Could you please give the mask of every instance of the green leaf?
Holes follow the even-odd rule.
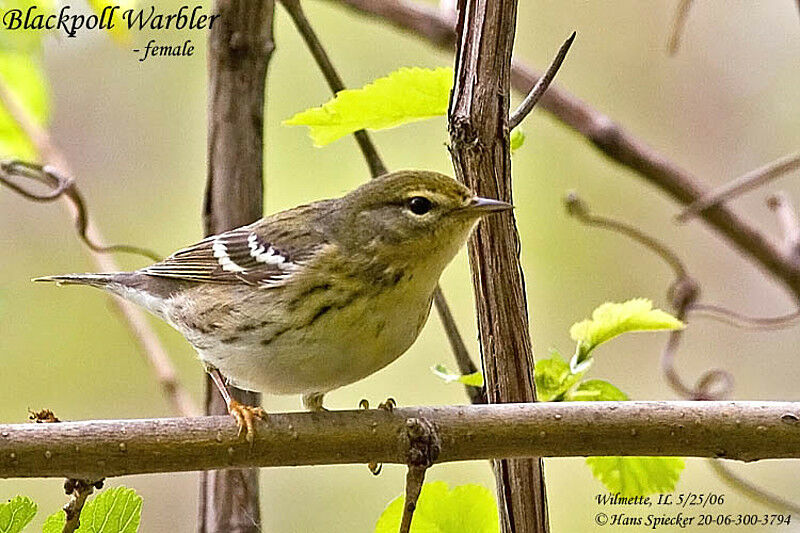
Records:
[[[591,319],[584,320],[573,325],[570,330],[570,335],[578,344],[572,364],[573,370],[586,360],[592,350],[598,346],[623,333],[629,332],[653,330],[670,330],[681,329],[685,326],[680,320],[661,310],[652,308],[652,302],[647,299],[638,298],[621,303],[604,303],[593,311]]]
[[[626,401],[629,399],[627,395],[609,382],[597,379],[583,381],[575,390],[570,392],[566,397],[566,401]]]
[[[80,526],[75,533],[137,533],[141,517],[142,499],[134,490],[124,487],[117,488],[107,489],[94,498],[87,500],[81,513]],[[46,519],[43,533],[60,533],[66,521],[64,511],[59,511]]]
[[[569,365],[558,352],[552,352],[550,358],[537,360],[535,364],[534,374],[537,397],[538,401],[560,401],[570,388],[572,388],[582,376],[584,372],[574,373],[572,372]]]
[[[42,533],[62,533],[66,519],[65,514],[63,510],[60,510],[55,513],[48,516],[44,523]]]
[[[0,81],[5,84],[14,98],[25,111],[36,125],[42,127],[46,124],[49,113],[49,98],[45,76],[38,59],[31,55],[16,52],[0,51]],[[4,106],[0,105],[0,157],[9,158],[31,159],[35,157],[35,150],[30,140],[8,112]]]
[[[30,498],[23,496],[17,496],[5,503],[0,503],[0,533],[17,533],[21,532],[37,513],[37,506]]]
[[[483,374],[479,372],[463,375],[452,373],[443,364],[438,364],[430,368],[432,372],[447,383],[457,382],[466,385],[477,387],[482,387],[484,384]]]
[[[624,496],[642,496],[650,494],[672,492],[675,488],[685,464],[683,459],[675,457],[588,457],[586,461],[595,477],[604,484],[609,491],[618,492]]]
[[[449,491],[445,482],[424,483],[414,514],[411,526],[411,533],[499,533],[499,523],[496,502],[490,491],[483,486],[471,484],[458,486]],[[405,502],[405,497],[401,496],[391,502],[384,511],[376,524],[375,533],[396,533],[399,528]]]
[[[319,107],[307,109],[284,121],[284,125],[304,125],[310,127],[310,134],[316,146],[323,146],[360,129],[384,129],[445,114],[448,107],[450,90],[453,82],[453,70],[449,68],[426,69],[416,68],[402,68],[359,89],[341,91],[331,100]]]
[[[512,153],[518,149],[524,144],[526,136],[524,131],[520,127],[516,127],[511,133],[510,140],[510,148]]]

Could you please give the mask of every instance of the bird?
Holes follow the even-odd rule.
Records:
[[[314,411],[323,410],[323,396],[334,389],[357,382],[390,364],[409,349],[426,323],[439,278],[483,216],[513,209],[508,202],[478,196],[452,177],[426,170],[402,170],[377,177],[340,197],[313,202],[267,216],[253,223],[214,235],[177,251],[161,261],[131,272],[71,274],[41,277],[33,280],[95,287],[139,305],[179,331],[193,347],[221,393],[240,430],[252,441],[255,418],[267,418],[262,407],[245,405],[230,397],[226,382],[247,390],[277,394],[301,395],[304,408]]]

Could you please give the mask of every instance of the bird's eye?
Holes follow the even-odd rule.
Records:
[[[417,215],[423,215],[430,211],[433,206],[432,202],[428,199],[424,197],[420,196],[416,196],[409,199],[407,205],[409,210],[413,213]]]

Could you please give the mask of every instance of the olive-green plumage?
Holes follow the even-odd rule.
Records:
[[[252,224],[210,237],[176,252],[163,261],[133,272],[55,276],[41,280],[96,286],[141,305],[178,329],[190,341],[207,367],[215,367],[240,387],[263,392],[304,395],[307,406],[320,407],[322,394],[372,374],[403,354],[417,337],[429,314],[433,292],[442,272],[465,241],[481,215],[510,208],[510,204],[478,197],[453,179],[438,173],[412,170],[391,173],[375,179],[341,197],[313,203],[268,216]]]

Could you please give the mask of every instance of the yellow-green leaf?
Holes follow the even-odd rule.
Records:
[[[511,132],[510,139],[510,148],[512,153],[518,149],[524,144],[526,137],[524,130],[518,127]]]
[[[426,69],[425,68],[402,68],[359,89],[341,91],[331,100],[321,106],[305,110],[284,121],[285,125],[309,125],[311,138],[317,146],[322,146],[361,129],[384,129],[445,114],[448,107],[449,95],[453,80],[453,72],[451,68]]]
[[[30,498],[23,496],[17,496],[4,503],[0,503],[0,533],[20,533],[36,514],[37,506]]]
[[[499,533],[499,523],[496,502],[490,491],[483,486],[471,484],[458,486],[450,490],[445,482],[433,482],[424,484],[415,510],[411,527],[411,533]],[[405,502],[405,497],[401,496],[391,502],[384,511],[376,524],[375,533],[396,533],[399,528]]]
[[[562,400],[565,393],[570,390],[582,376],[584,372],[574,373],[572,372],[569,365],[558,352],[553,352],[550,358],[537,360],[535,364],[534,376],[535,380],[537,400],[542,401],[558,401]]]
[[[482,387],[484,383],[483,373],[477,372],[463,375],[452,373],[442,364],[438,364],[430,368],[432,372],[447,383],[457,382],[466,385],[477,387]]]
[[[566,400],[569,401],[628,401],[628,396],[612,384],[606,381],[598,379],[591,379],[583,382],[573,391],[568,394]]]
[[[572,366],[575,368],[586,359],[591,351],[601,344],[623,333],[636,331],[681,329],[685,326],[680,320],[661,310],[653,309],[651,300],[639,298],[630,300],[623,303],[604,303],[593,311],[591,319],[584,320],[573,325],[570,330],[570,335],[578,344]]]
[[[655,493],[665,493],[673,491],[685,466],[684,460],[676,457],[588,457],[586,461],[595,477],[604,484],[610,492],[618,492],[624,496],[643,496]]]

